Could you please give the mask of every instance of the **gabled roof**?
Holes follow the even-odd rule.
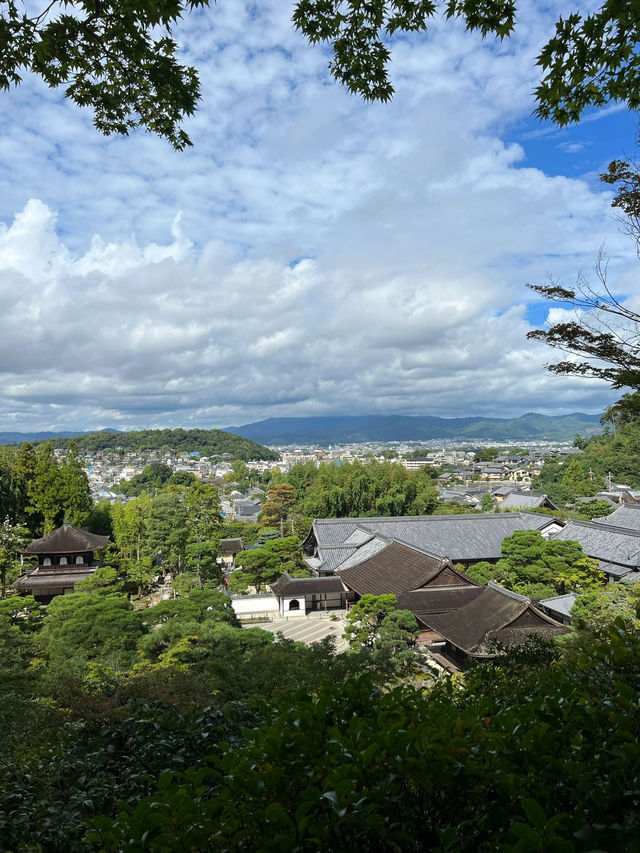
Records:
[[[598,519],[593,519],[593,523],[598,524],[604,524],[636,531],[640,531],[640,505],[627,503],[616,509],[613,513]]]
[[[577,593],[574,592],[562,595],[539,600],[539,604],[552,613],[564,617],[570,617],[572,608],[577,598]]]
[[[535,634],[549,637],[564,633],[568,630],[525,601],[521,601],[487,586],[467,604],[453,611],[437,614],[420,614],[420,620],[454,646],[473,657],[491,657],[495,655],[495,644],[515,645],[524,641],[528,635]]]
[[[356,531],[360,531],[361,538],[366,534],[398,542],[434,555],[440,555],[454,561],[475,561],[500,558],[503,539],[518,530],[540,530],[552,522],[552,518],[535,513],[515,512],[466,515],[438,515],[407,517],[358,518],[338,519],[315,519],[311,532],[304,544],[310,548],[314,536],[322,563],[317,570],[337,570],[348,557],[352,557],[361,546],[357,545]],[[349,553],[345,553],[342,549],[350,547]]]
[[[29,554],[63,554],[99,551],[106,547],[109,541],[109,537],[96,535],[77,528],[70,524],[66,523],[50,534],[42,538],[33,540],[22,553]]]
[[[549,498],[546,494],[536,494],[514,491],[509,493],[500,505],[500,508],[518,508],[533,509],[543,507],[547,507],[554,510],[559,509]]]
[[[337,577],[324,577],[294,578],[286,571],[279,579],[270,585],[272,592],[278,596],[283,596],[310,595],[316,593],[333,593],[337,592],[342,593],[346,591],[342,581]]]
[[[43,567],[22,575],[11,584],[11,588],[21,590],[56,589],[73,587],[76,583],[92,575],[96,570],[95,566],[91,567],[86,565],[77,567],[72,566],[66,567],[64,571],[43,570]]]
[[[243,543],[241,538],[229,538],[225,539],[220,539],[220,545],[221,553],[226,555],[230,554],[237,553],[243,550]]]
[[[349,568],[340,568],[339,576],[347,587],[360,595],[371,594],[393,594],[398,595],[421,586],[439,572],[443,565],[443,559],[409,547],[397,542],[389,542],[382,550],[356,565]]]
[[[571,540],[576,541],[581,545],[585,554],[600,561],[601,563],[630,569],[640,566],[640,533],[630,530],[601,523],[585,522],[571,519],[563,529],[551,535],[551,539]],[[604,564],[603,571],[609,571]]]

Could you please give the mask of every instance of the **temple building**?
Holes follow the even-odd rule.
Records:
[[[14,581],[11,587],[23,593],[30,594],[43,603],[48,603],[55,595],[73,593],[75,584],[93,574],[102,564],[96,559],[96,555],[105,548],[109,541],[109,537],[92,534],[66,522],[46,537],[34,540],[21,554],[27,557],[37,557],[38,562],[37,566]]]

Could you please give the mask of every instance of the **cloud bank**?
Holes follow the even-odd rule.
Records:
[[[179,154],[142,132],[124,140],[99,138],[85,115],[31,79],[0,102],[7,131],[0,143],[1,178],[0,227],[0,423],[4,429],[188,426],[227,426],[270,416],[338,413],[479,414],[512,416],[531,410],[558,412],[601,409],[615,398],[601,382],[548,376],[542,367],[555,354],[527,340],[530,294],[523,285],[553,275],[568,283],[592,268],[599,245],[606,240],[612,278],[632,289],[635,255],[610,218],[610,196],[590,179],[547,175],[527,164],[523,147],[508,141],[508,129],[530,111],[534,56],[551,22],[531,11],[514,41],[495,47],[438,22],[428,39],[399,38],[394,54],[395,101],[388,106],[364,105],[326,78],[326,55],[303,44],[291,29],[287,4],[267,3],[259,10],[234,0],[192,15],[182,28],[186,57],[201,69],[204,96],[200,112],[188,123],[195,149]]]

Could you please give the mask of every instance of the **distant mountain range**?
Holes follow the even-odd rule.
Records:
[[[482,417],[446,418],[431,416],[367,416],[272,418],[238,427],[230,426],[227,431],[266,445],[304,444],[320,445],[376,441],[415,441],[435,439],[445,439],[504,441],[528,441],[543,440],[570,441],[578,434],[588,436],[602,431],[599,415],[580,413],[557,416],[547,416],[535,413],[529,413],[517,418],[486,418]]]
[[[65,431],[56,432],[48,431],[42,431],[40,432],[27,433],[15,432],[0,432],[0,445],[13,444],[18,444],[24,442],[31,442],[51,440],[62,438],[68,438],[91,434],[91,432]],[[106,428],[99,431],[92,431],[94,432],[117,434],[119,430]]]

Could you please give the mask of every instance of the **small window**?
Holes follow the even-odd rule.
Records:
[[[47,557],[45,557],[43,561],[43,565],[46,566],[51,566],[52,564],[51,558]]]
[[[67,565],[67,557],[64,556],[60,558],[60,565]]]
[[[84,563],[84,558],[81,556],[77,556],[75,562],[77,563],[75,564],[83,565]]]
[[[289,610],[299,610],[300,608],[300,604],[298,600],[294,599],[289,602]]]

